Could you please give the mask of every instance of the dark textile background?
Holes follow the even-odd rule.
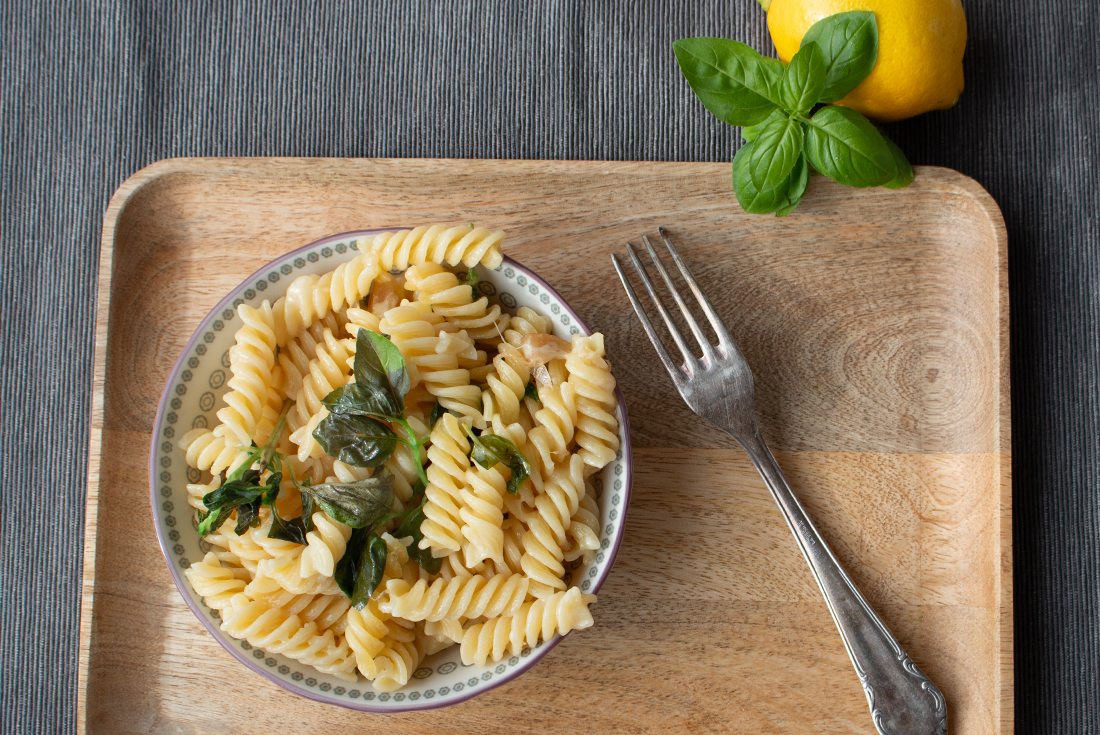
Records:
[[[4,449],[0,473],[0,731],[24,733],[74,730],[81,556],[97,262],[103,210],[113,190],[132,172],[161,158],[177,156],[418,156],[729,161],[740,139],[696,104],[674,65],[670,42],[686,35],[726,35],[770,51],[763,16],[752,0],[623,0],[266,2],[175,0],[66,3],[8,0],[0,5],[0,156],[4,181],[0,191],[0,432]],[[1100,11],[1094,3],[964,0],[970,27],[965,93],[957,107],[889,127],[913,163],[952,167],[980,181],[1000,204],[1008,227],[1011,271],[1014,468],[1017,730],[1035,734],[1100,732],[1100,450],[1100,199],[1097,185],[1100,144]]]

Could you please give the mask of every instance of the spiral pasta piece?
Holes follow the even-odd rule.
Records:
[[[222,483],[220,475],[214,474],[208,484],[196,483],[188,483],[186,487],[189,505],[199,511],[205,511],[206,508],[203,502],[203,497],[213,491],[220,487]]]
[[[553,330],[553,323],[550,318],[539,314],[529,307],[523,306],[518,309],[515,315],[510,318],[507,328],[504,332],[504,340],[513,347],[519,348],[523,337],[528,334],[551,334]]]
[[[524,554],[521,560],[521,567],[526,574],[544,586],[540,589],[565,589],[563,562],[568,540],[567,531],[571,525],[571,518],[578,508],[585,491],[583,474],[584,462],[578,455],[572,455],[568,461],[557,468],[546,482],[543,491],[534,498],[535,513],[525,515],[529,530],[523,537]]]
[[[279,347],[285,345],[314,323],[324,318],[331,312],[338,311],[346,305],[352,306],[368,295],[372,283],[381,272],[375,258],[368,253],[362,253],[348,262],[342,264],[333,271],[322,276],[304,275],[295,279],[288,288],[285,296],[276,301],[272,309],[274,320],[274,329]]]
[[[461,422],[450,413],[446,413],[437,422],[431,433],[431,445],[428,451],[429,464],[426,471],[428,484],[425,490],[426,500],[423,510],[426,517],[421,526],[422,539],[419,544],[420,549],[432,548],[433,556],[445,556],[460,549],[462,541],[460,509],[463,503],[462,496],[470,463],[468,456],[471,447]]]
[[[484,228],[472,228],[468,226],[447,227],[441,224],[377,235],[368,246],[363,240],[357,244],[360,249],[374,254],[383,269],[390,271],[407,269],[411,265],[419,265],[431,262],[456,266],[461,262],[469,268],[481,264],[493,270],[502,263],[500,244],[504,238],[503,231],[491,232]]]
[[[499,345],[497,356],[492,360],[493,370],[486,377],[487,388],[493,395],[493,403],[497,410],[500,422],[505,426],[516,424],[520,418],[520,409],[530,377],[530,373],[518,349],[504,342]]]
[[[350,538],[353,529],[331,518],[325,512],[319,511],[313,514],[314,530],[309,532],[306,537],[308,545],[299,557],[300,563],[300,574],[304,577],[320,574],[331,577],[334,573],[335,565],[344,555],[347,542]]]
[[[373,679],[377,674],[377,667],[374,660],[386,647],[385,641],[388,631],[386,621],[390,617],[378,608],[376,601],[371,600],[361,609],[348,609],[345,637],[355,656],[358,670],[369,679]]]
[[[256,561],[256,574],[272,578],[282,587],[297,594],[332,595],[342,593],[333,578],[321,574],[303,575],[299,554],[289,554],[273,558]]]
[[[413,621],[428,621],[457,620],[461,618],[492,617],[515,614],[526,598],[530,580],[521,574],[507,575],[502,574],[487,578],[481,575],[449,580],[437,579],[429,584],[424,580],[420,580],[410,587],[404,580],[393,580],[387,583],[385,598],[379,607],[394,616]]]
[[[253,645],[272,653],[278,653],[312,666],[323,672],[346,681],[355,681],[355,669],[356,659],[345,640],[336,638],[331,630],[319,633],[316,624],[312,622],[303,624],[298,617],[260,600],[252,600],[242,593],[233,598],[232,605],[222,611],[223,622],[221,628],[234,638],[246,640]]]
[[[357,337],[359,329],[366,329],[373,332],[380,333],[380,328],[381,316],[375,314],[367,310],[359,308],[350,308],[347,310],[348,322],[346,329],[351,337]]]
[[[485,297],[474,298],[474,292],[470,285],[460,282],[455,274],[436,263],[424,263],[408,268],[405,274],[405,286],[416,291],[416,301],[430,305],[431,311],[448,319],[459,317],[480,317],[486,313],[489,300]]]
[[[513,574],[522,573],[522,559],[524,551],[523,538],[525,531],[523,523],[517,518],[509,517],[502,523],[504,559],[508,570]]]
[[[461,530],[463,537],[462,548],[466,566],[470,567],[488,558],[503,566],[503,533],[502,529],[504,497],[507,482],[496,467],[487,469],[474,465],[466,472],[466,482],[460,493],[462,503],[459,514],[463,524]]]
[[[581,499],[578,508],[572,516],[568,531],[570,547],[565,553],[565,561],[571,561],[583,556],[583,563],[590,564],[600,547],[599,532],[599,509],[590,486],[586,483],[586,493]]]
[[[207,606],[213,609],[222,610],[231,606],[231,601],[234,596],[241,593],[245,589],[246,581],[242,579],[237,570],[223,565],[214,553],[208,552],[201,562],[193,563],[184,572],[196,593],[202,597]]]
[[[286,375],[281,365],[277,364],[271,370],[271,381],[267,395],[267,402],[262,409],[260,418],[253,432],[253,443],[257,446],[264,446],[269,440],[283,410],[285,399]]]
[[[246,447],[251,445],[254,431],[261,418],[272,381],[276,344],[272,306],[265,300],[258,310],[242,303],[236,310],[244,325],[236,332],[234,345],[229,351],[231,376],[228,382],[229,392],[222,397],[227,406],[216,412],[221,423],[213,432],[224,438],[228,446]]]
[[[577,397],[573,385],[566,381],[556,386],[540,386],[539,391],[542,407],[536,413],[534,418],[537,425],[529,432],[528,439],[535,449],[534,456],[541,471],[545,473],[551,471],[555,464],[567,458],[569,453],[569,446],[574,437],[576,423],[578,419]]]
[[[225,438],[206,428],[195,428],[185,433],[178,443],[185,453],[185,461],[188,466],[218,475],[232,470],[247,457],[240,447],[227,444]]]
[[[314,622],[320,631],[332,629],[334,633],[341,634],[346,626],[346,614],[351,604],[349,599],[343,594],[327,595],[309,595],[297,594],[283,588],[276,581],[259,574],[247,584],[243,591],[251,599],[264,601],[275,607],[281,608],[289,614],[296,615],[303,622]]]
[[[429,371],[422,368],[421,374],[423,386],[431,396],[438,400],[442,407],[470,420],[475,427],[484,427],[484,420],[481,411],[482,389],[470,384],[470,372],[466,369],[459,366],[462,359],[476,360],[478,352],[474,344],[465,331],[455,332],[441,332],[436,343],[435,352],[437,356],[450,356],[449,365],[454,364],[453,368],[440,367]]]
[[[308,373],[303,377],[301,389],[296,397],[295,404],[288,416],[288,424],[292,430],[291,439],[298,447],[298,460],[321,456],[323,452],[311,432],[329,413],[321,401],[331,392],[348,383],[351,377],[351,368],[348,363],[356,351],[353,340],[339,340],[328,330],[324,331],[324,344],[317,345],[315,357],[308,363]]]
[[[235,531],[235,520],[227,520],[218,531],[218,542],[230,550],[240,561],[241,565],[254,575],[257,573],[259,563],[279,557],[299,555],[305,547],[292,542],[268,537],[272,521],[270,510],[262,507],[260,512],[261,522],[258,527],[247,529],[244,534],[238,535]],[[207,539],[214,543],[214,536]]]
[[[455,643],[460,643],[464,631],[461,623],[457,620],[442,620],[438,621],[427,621],[424,625],[424,634],[443,644],[432,650],[426,650],[425,654],[430,655]]]
[[[603,334],[596,333],[588,337],[576,335],[573,342],[573,347],[565,362],[569,375],[568,384],[574,386],[577,397],[577,427],[576,442],[579,448],[578,452],[592,471],[602,468],[614,459],[619,446],[617,419],[614,414],[618,402],[614,393],[616,382],[604,357]]]
[[[461,659],[464,665],[483,665],[489,660],[498,661],[508,652],[517,656],[524,648],[536,646],[540,640],[548,640],[556,634],[564,635],[572,631],[589,627],[594,623],[588,606],[597,600],[594,595],[582,594],[578,588],[572,588],[566,592],[559,592],[545,599],[523,604],[514,615],[492,618],[481,624],[471,626],[464,634],[460,650]]]
[[[373,678],[373,687],[380,692],[392,692],[403,687],[424,657],[423,641],[417,637],[407,642],[388,637],[384,639],[385,647],[374,659],[378,671]]]
[[[457,367],[457,362],[453,355],[445,354],[441,356],[436,351],[442,318],[429,312],[422,311],[420,307],[410,303],[405,303],[386,312],[379,324],[379,331],[388,336],[404,357],[410,378],[410,388],[415,388],[420,382],[422,372],[443,369],[453,369]]]
[[[314,323],[285,345],[280,346],[278,357],[279,364],[283,371],[284,377],[282,392],[284,398],[296,399],[303,386],[305,378],[309,373],[309,364],[316,356],[317,347],[325,342],[325,334],[326,330],[335,335],[340,333],[341,327],[336,315],[330,313],[323,319]]]

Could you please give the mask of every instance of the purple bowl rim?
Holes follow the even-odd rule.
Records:
[[[319,703],[338,706],[355,711],[386,714],[391,713],[425,711],[459,704],[512,681],[532,668],[563,639],[558,634],[522,665],[499,677],[488,686],[474,690],[460,697],[443,701],[384,707],[363,703],[334,700],[287,682],[259,667],[258,663],[224,641],[219,630],[197,606],[184,586],[182,575],[169,555],[168,542],[158,521],[157,508],[157,475],[156,456],[159,437],[156,430],[161,424],[170,399],[170,389],[184,368],[184,361],[204,331],[236,297],[236,292],[244,285],[265,274],[273,262],[286,259],[332,242],[396,231],[407,228],[391,227],[342,232],[321,238],[280,256],[253,272],[212,308],[199,324],[183,349],[168,377],[154,420],[149,459],[150,509],[158,545],[177,589],[186,604],[215,640],[241,664],[291,693]],[[625,399],[617,380],[615,391],[622,419],[623,457],[626,467],[619,531],[611,549],[603,573],[593,584],[592,593],[597,593],[610,574],[623,539],[633,480],[633,458]],[[571,308],[563,297],[541,277],[511,257],[504,255],[503,262],[521,270],[555,297],[582,331],[592,333],[585,321]]]

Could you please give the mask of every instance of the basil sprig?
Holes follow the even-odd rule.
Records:
[[[415,457],[420,458],[420,450],[427,438],[419,439],[404,416],[404,399],[411,385],[406,363],[398,349],[386,336],[361,328],[357,335],[353,370],[355,381],[331,392],[322,400],[329,413],[313,431],[313,435],[328,454],[348,464],[363,467],[378,467],[392,456],[399,442],[409,446]],[[427,479],[424,467],[417,461],[421,481],[426,485]],[[399,425],[406,435],[401,436],[386,424]]]
[[[733,189],[745,212],[783,216],[796,209],[807,189],[811,167],[845,186],[903,188],[913,181],[912,169],[901,150],[859,113],[846,106],[818,106],[840,100],[859,85],[873,69],[878,54],[878,27],[872,11],[851,11],[832,15],[814,24],[803,37],[800,48],[787,67],[741,43],[727,39],[707,38],[680,39],[673,47],[684,76],[703,105],[724,123],[741,126],[745,142],[732,162]]]
[[[261,478],[272,462],[281,467],[282,458],[275,449],[279,437],[282,433],[292,402],[286,401],[267,442],[263,448],[253,446],[245,450],[246,458],[226,478],[224,484],[202,497],[205,509],[197,512],[197,529],[200,536],[206,536],[220,528],[234,511],[238,512],[235,532],[240,536],[248,527],[257,527],[260,523],[259,510],[262,505],[273,506],[278,495],[282,479],[282,473],[278,471],[271,472],[265,481]]]
[[[507,483],[507,489],[510,494],[516,494],[519,488],[533,472],[532,464],[518,449],[512,441],[504,437],[484,434],[478,435],[473,432],[468,425],[464,425],[472,446],[470,458],[484,469],[490,469],[498,463],[503,463],[512,473]]]
[[[246,469],[238,474],[234,473],[219,487],[202,498],[207,510],[198,512],[198,531],[201,536],[206,536],[220,528],[234,510],[238,511],[236,534],[244,533],[247,528],[259,526],[258,514],[260,506],[273,504],[278,494],[282,476],[279,472],[270,473],[266,481],[261,481],[261,472],[256,469]]]

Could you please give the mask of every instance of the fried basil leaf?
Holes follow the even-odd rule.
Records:
[[[384,469],[373,477],[352,483],[326,483],[303,488],[303,495],[309,495],[330,517],[352,528],[372,527],[384,516],[392,510],[394,498],[394,477],[388,470]]]
[[[370,386],[388,395],[397,410],[390,415],[398,416],[404,407],[404,398],[410,389],[410,380],[405,361],[397,347],[384,335],[365,329],[360,329],[357,336],[354,372],[356,383],[364,386]]]
[[[384,575],[388,551],[385,541],[373,532],[369,532],[361,544],[354,570],[354,583],[349,598],[356,609],[361,609],[366,606],[371,596],[380,583]]]
[[[398,441],[397,437],[391,429],[375,419],[366,416],[350,414],[331,413],[313,430],[313,435],[328,455],[348,464],[361,467],[372,467],[379,466],[392,456]],[[359,330],[361,334],[367,330]]]
[[[494,466],[499,462],[508,467],[511,472],[511,476],[507,482],[507,489],[509,493],[516,494],[520,486],[532,474],[533,469],[529,461],[518,449],[515,444],[506,438],[493,435],[475,435],[467,429],[472,445],[471,459],[483,468],[488,469]]]
[[[274,508],[272,508],[272,523],[268,533],[268,538],[292,542],[307,546],[307,530],[303,519],[305,515],[305,506],[303,502],[303,516],[292,519],[284,519],[280,517]],[[311,513],[309,518],[312,525]]]
[[[237,508],[244,508],[240,514],[237,526],[241,532],[251,525],[258,525],[257,513],[261,504],[268,504],[268,498],[273,503],[283,476],[278,472],[271,473],[266,482],[261,482],[259,469],[247,469],[236,479],[228,480],[219,487],[202,498],[207,510],[198,512],[198,531],[201,536],[206,536],[218,529]]]
[[[423,508],[426,498],[421,497],[419,502],[412,511],[408,513],[402,522],[392,534],[395,538],[402,539],[412,536],[413,541],[407,548],[409,558],[415,561],[428,573],[433,574],[440,572],[442,558],[434,558],[431,547],[424,549],[419,548],[419,544],[423,537],[421,526],[426,517]]]
[[[340,414],[368,416],[383,421],[391,421],[400,413],[389,392],[372,385],[365,385],[357,382],[341,386],[324,397],[322,403],[331,413]]]
[[[368,538],[371,534],[371,529],[353,529],[345,548],[344,556],[336,563],[334,570],[334,578],[337,584],[347,597],[351,599],[354,593],[356,580],[359,567],[359,561],[362,551],[366,547]]]
[[[531,398],[537,401],[540,400],[537,386],[534,381],[529,381],[525,388],[524,395],[525,398]]]

